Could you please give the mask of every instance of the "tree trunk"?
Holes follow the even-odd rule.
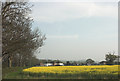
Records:
[[[9,63],[8,64],[9,67],[12,67],[12,56],[10,56],[8,60]]]
[[[19,65],[21,68],[22,64],[22,56],[20,56],[19,59]]]
[[[25,62],[23,66],[25,67],[25,65],[26,67]]]

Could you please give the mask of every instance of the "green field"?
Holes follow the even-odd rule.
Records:
[[[116,66],[59,66],[43,67],[33,67],[29,68],[25,67],[17,67],[7,68],[3,68],[3,79],[118,79],[118,66],[114,65]]]

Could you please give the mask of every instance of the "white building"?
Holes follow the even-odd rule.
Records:
[[[63,66],[65,65],[62,63],[58,63],[58,65]]]
[[[51,63],[48,63],[44,64],[44,66],[53,66],[53,64]]]

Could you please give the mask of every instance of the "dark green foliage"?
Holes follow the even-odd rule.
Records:
[[[106,54],[105,58],[106,56],[105,60],[106,58],[106,63],[110,65],[113,65],[115,60],[117,59],[117,58],[116,54],[115,56],[113,52],[113,54],[109,52],[110,53]]]

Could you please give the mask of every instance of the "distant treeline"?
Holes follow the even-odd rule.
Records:
[[[113,54],[115,53],[107,52],[109,53],[105,55],[105,61],[103,61],[97,62],[92,59],[89,59],[91,58],[84,60],[86,61],[69,61],[55,60],[49,60],[51,59],[47,60],[43,59],[45,60],[39,60],[38,64],[34,65],[37,66],[41,66],[40,63],[46,64],[47,63],[64,63],[65,66],[73,66],[86,65],[116,65],[120,64],[119,57],[120,59],[120,56]]]

